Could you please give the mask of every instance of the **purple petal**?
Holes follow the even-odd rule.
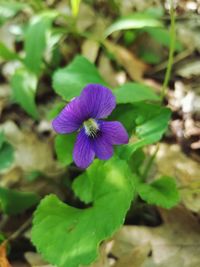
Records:
[[[92,162],[95,156],[95,154],[93,150],[93,146],[92,143],[89,138],[85,133],[84,129],[81,129],[80,133],[78,134],[76,142],[74,147],[73,156],[74,161],[77,166],[84,169],[85,168],[87,168]]]
[[[80,100],[84,102],[83,103],[85,107],[85,111],[90,118],[95,118],[99,119],[100,118],[104,118],[108,116],[116,106],[116,101],[115,97],[109,89],[101,85],[97,84],[88,84],[83,90],[80,96]]]
[[[56,132],[61,134],[65,134],[73,132],[79,129],[83,121],[86,119],[85,114],[82,110],[83,110],[79,97],[77,97],[68,104],[53,121],[52,124],[53,127]]]
[[[108,143],[109,141],[112,145],[127,144],[129,140],[128,134],[127,132],[121,123],[117,121],[113,121],[111,122],[107,121],[103,121],[101,122],[100,123],[100,128],[103,135],[106,136]]]
[[[106,137],[102,134],[93,140],[93,148],[97,157],[102,160],[107,160],[112,157],[113,153],[113,148],[111,144],[112,143],[109,143]]]

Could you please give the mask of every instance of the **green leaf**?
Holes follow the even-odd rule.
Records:
[[[10,167],[14,160],[14,150],[12,146],[8,143],[7,142],[3,142],[3,144],[1,144],[0,153],[0,170],[2,170],[6,169]]]
[[[4,58],[3,59],[8,61],[11,60],[20,60],[19,56],[14,52],[7,48],[4,43],[0,42],[0,58]]]
[[[146,27],[162,27],[163,25],[160,20],[159,20],[152,15],[151,14],[143,13],[137,13],[122,17],[109,26],[105,33],[105,35],[106,37],[116,31],[122,30],[133,29],[140,29]]]
[[[55,103],[54,105],[51,109],[47,110],[47,112],[46,116],[47,120],[51,120],[55,118],[61,111],[66,105],[66,103],[64,102],[58,102],[60,103]]]
[[[146,32],[154,39],[159,43],[164,46],[168,48],[170,47],[170,34],[169,30],[168,30],[164,28],[145,28],[144,31]],[[183,50],[183,48],[181,44],[177,39],[175,45],[175,50],[179,52]]]
[[[5,239],[6,241],[6,236],[4,236],[4,234],[0,232],[0,246],[2,244]]]
[[[38,114],[35,102],[35,97],[37,86],[37,77],[33,74],[24,69],[18,69],[12,77],[11,80],[12,94],[13,100],[19,104],[26,112],[34,118],[38,118]]]
[[[78,209],[63,203],[54,195],[47,196],[42,200],[35,213],[33,223],[32,236],[32,240],[43,257],[52,264],[61,267],[77,267],[81,265],[88,265],[97,258],[99,244],[105,239],[111,236],[123,223],[127,211],[129,207],[134,194],[133,189],[132,176],[129,168],[126,162],[112,157],[112,159],[104,163],[104,162],[96,160],[87,170],[83,175],[79,176],[74,185],[75,192],[81,199],[88,203],[92,203],[91,207],[83,209]]]
[[[0,7],[0,25],[5,22],[10,18],[14,16],[25,7],[27,6],[26,4],[17,2],[18,1],[7,1],[1,0]]]
[[[0,149],[1,149],[3,144],[5,141],[5,136],[3,132],[0,132]]]
[[[131,155],[131,157],[129,163],[131,169],[133,173],[137,175],[139,178],[141,175],[142,171],[142,167],[146,157],[145,158],[145,154],[142,148],[137,150]]]
[[[47,11],[35,16],[32,18],[28,27],[25,34],[25,49],[26,55],[24,60],[25,64],[29,69],[30,70],[37,75],[39,75],[42,69],[42,62],[43,56],[47,43],[47,34],[51,27],[52,21],[55,17],[56,17],[57,13],[52,11]]]
[[[81,3],[81,0],[71,0],[72,13],[75,18],[77,15],[78,15],[80,3]]]
[[[141,198],[147,202],[147,203],[156,205],[169,209],[176,205],[177,205],[180,200],[179,193],[176,186],[175,179],[170,177],[164,176],[159,179],[156,180],[150,184],[144,184],[142,183],[138,185],[137,189],[139,194]]]
[[[25,210],[35,205],[39,202],[39,196],[34,193],[25,192],[21,192],[14,190],[9,189],[1,187],[0,188],[0,206],[4,213],[11,215],[13,215],[21,213]]]
[[[6,169],[10,167],[14,160],[14,150],[12,146],[6,141],[5,136],[3,132],[0,132],[0,170],[2,170]]]
[[[166,130],[168,126],[169,118],[170,120],[171,113],[170,109],[163,107],[149,104],[144,106],[142,105],[138,106],[137,110],[138,114],[136,121],[137,126],[136,127],[136,134],[139,139],[140,137],[140,141],[138,141],[138,145],[141,143],[150,144],[157,141],[161,138],[163,134]]]
[[[72,158],[74,143],[75,143],[76,135],[77,134],[72,134],[68,135],[57,135],[55,139],[55,149],[58,160],[64,165],[68,165],[73,162],[73,156]]]
[[[140,52],[140,58],[147,63],[152,64],[157,64],[161,62],[161,58],[160,55],[159,55],[155,52],[150,50],[149,48],[144,48],[146,49],[142,49]]]
[[[134,124],[135,117],[135,113],[134,115],[135,110],[134,106],[130,104],[118,104],[109,117],[109,120],[112,121],[117,121],[121,122],[128,132],[130,134],[132,133],[135,123]]]
[[[134,135],[137,141],[131,143],[125,146],[122,146],[118,148],[119,153],[120,157],[128,159],[131,155],[134,152],[138,149],[143,147],[146,145],[152,144],[160,140],[163,135],[167,129],[169,120],[171,115],[170,109],[156,105],[152,104],[143,103],[139,103],[134,105],[132,109],[132,113],[135,119],[133,124],[133,128],[135,128]]]
[[[88,84],[91,83],[98,83],[103,85],[107,85],[105,83],[99,74],[95,66],[84,57],[82,56],[76,56],[74,60],[66,67],[55,72],[53,78],[53,87],[57,94],[58,93],[64,99],[68,101],[69,101],[74,97],[78,96],[83,88]]]
[[[35,170],[25,173],[24,179],[25,178],[28,182],[32,182],[38,179],[42,176],[44,176],[44,175],[41,171]]]
[[[136,31],[130,30],[128,30],[124,32],[124,36],[123,37],[124,41],[124,45],[127,46],[128,46],[132,45],[134,41],[137,37],[137,35]]]
[[[133,103],[142,101],[147,100],[157,101],[161,98],[154,93],[152,88],[143,84],[137,83],[131,82],[133,83],[127,83],[114,90],[113,93],[115,94],[116,98],[118,104]]]

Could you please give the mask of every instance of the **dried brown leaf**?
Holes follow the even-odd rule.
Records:
[[[190,210],[196,212],[200,212],[200,187],[199,172],[200,168],[198,163],[185,155],[181,150],[180,145],[166,145],[168,144],[160,144],[156,159],[156,164],[158,171],[161,175],[168,175],[176,178],[180,192],[182,201],[185,206]]]
[[[200,74],[200,61],[195,59],[189,62],[184,63],[186,64],[180,64],[182,65],[178,68],[177,69],[177,74],[181,76],[181,77],[188,78],[188,79],[194,77],[198,77]]]
[[[1,127],[5,134],[8,141],[12,144],[15,149],[15,166],[21,167],[23,170],[28,172],[33,170],[37,170],[46,173],[53,171],[55,171],[56,167],[56,163],[54,159],[53,150],[51,140],[46,139],[45,141],[40,139],[34,132],[26,131],[21,131],[15,123],[11,121],[6,121]]]
[[[25,256],[25,258],[30,265],[32,267],[55,267],[52,265],[50,265],[46,263],[45,262],[42,258],[38,253],[30,252],[26,252],[24,256]]]
[[[169,211],[165,210],[161,210],[161,212],[164,222],[162,226],[151,228],[153,227],[141,226],[125,226],[118,232],[114,238],[116,244],[111,252],[117,257],[120,256],[119,247],[127,251],[139,247],[141,248],[150,245],[152,250],[152,254],[145,258],[145,261],[139,265],[135,265],[138,267],[183,267],[195,267],[200,266],[200,257],[199,259],[200,247],[199,241],[200,239],[200,231],[198,219],[188,211],[182,207],[180,207]],[[131,266],[135,267],[134,260]],[[115,249],[117,245],[118,249]],[[123,266],[129,266],[128,264]]]
[[[99,56],[99,64],[98,69],[101,75],[108,84],[114,87],[116,87],[126,82],[126,74],[124,71],[116,72],[113,67],[111,63],[111,62],[108,57],[107,58],[104,54],[101,54],[100,58]]]
[[[3,242],[0,246],[0,267],[12,267],[9,262],[7,258],[6,247],[6,242]]]
[[[118,63],[123,66],[131,78],[136,81],[141,81],[144,74],[148,68],[148,65],[147,65],[142,61],[139,59],[131,52],[125,48],[119,45],[113,43],[109,41],[105,41],[104,44],[108,51],[113,54]]]
[[[150,244],[147,243],[147,244],[140,246],[135,247],[132,251],[128,253],[128,252],[123,255],[119,259],[113,267],[125,267],[123,266],[130,267],[141,267],[142,265],[145,261],[149,254],[151,250],[151,248]]]
[[[84,41],[81,48],[82,52],[82,55],[87,58],[87,59],[93,63],[94,63],[97,57],[99,49],[99,44],[98,42],[93,40],[88,39]]]
[[[87,29],[94,24],[96,20],[96,16],[95,12],[90,5],[88,5],[82,2],[80,5],[80,8],[77,20],[77,29],[81,32],[85,32],[86,30]]]

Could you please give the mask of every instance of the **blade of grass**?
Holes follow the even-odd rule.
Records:
[[[170,2],[170,22],[171,20],[170,29],[170,46],[168,62],[164,80],[161,93],[161,101],[163,102],[165,96],[167,91],[167,87],[170,79],[173,62],[174,58],[175,45],[176,37],[175,22],[175,18],[174,1],[172,0]]]

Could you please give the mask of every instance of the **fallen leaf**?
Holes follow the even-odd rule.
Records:
[[[200,250],[199,242],[200,238],[200,230],[198,220],[195,216],[182,207],[180,207],[169,211],[165,210],[161,210],[161,214],[164,220],[163,225],[154,228],[145,226],[125,226],[115,235],[114,240],[115,244],[111,252],[117,259],[119,255],[119,247],[132,249],[140,247],[140,252],[141,254],[142,247],[151,246],[151,254],[147,255],[143,263],[134,266],[134,258],[131,266],[126,264],[123,266],[140,267],[195,267],[200,266],[200,260],[199,256]]]
[[[37,170],[46,173],[50,173],[51,171],[55,171],[56,167],[56,161],[54,160],[53,149],[52,145],[50,140],[40,140],[36,133],[28,131],[21,131],[15,123],[11,121],[8,121],[1,125],[1,129],[3,130],[8,141],[14,147],[15,151],[15,166],[21,167],[24,171],[28,172],[33,170]]]
[[[176,23],[177,32],[177,36],[180,41],[185,48],[191,50],[191,54],[194,50],[200,51],[200,44],[199,23],[199,19],[198,21],[199,14],[193,14],[193,19],[189,19],[180,21],[181,22]],[[178,1],[181,2],[183,1]]]
[[[13,22],[6,22],[3,26],[2,24],[0,30],[1,42],[5,44],[8,49],[13,50],[14,50],[14,48],[15,36],[11,33],[11,29],[13,25]]]
[[[155,5],[155,1],[153,0],[147,0],[149,1],[143,0],[131,0],[133,1],[127,0],[122,0],[124,1],[120,1],[120,5],[119,6],[120,10],[120,14],[126,15],[130,14],[130,10],[142,11],[150,9]],[[161,3],[163,2],[161,1],[156,1],[156,6],[162,10],[163,7]]]
[[[0,267],[12,267],[9,262],[7,258],[6,248],[6,244],[8,243],[4,242],[0,245]]]
[[[159,174],[164,175],[168,175],[176,178],[180,192],[181,196],[182,203],[190,210],[196,212],[200,212],[200,192],[199,169],[199,164],[195,161],[185,155],[181,150],[180,145],[169,145],[162,143],[159,146],[159,150],[157,154],[155,162],[156,162],[157,170]]]
[[[141,246],[137,246],[129,252],[124,253],[119,259],[114,266],[115,267],[125,267],[123,266],[130,267],[140,267],[142,266],[151,250],[151,247],[149,243],[146,244]]]
[[[99,64],[98,69],[102,77],[104,77],[104,80],[113,87],[116,87],[120,85],[125,83],[127,78],[126,75],[126,73],[124,71],[116,72],[113,67],[108,57],[107,57],[103,54],[101,54],[99,58]]]
[[[181,77],[188,78],[196,77],[200,75],[200,64],[199,60],[195,60],[188,62],[187,61],[184,65],[183,62],[179,68],[177,68],[177,74],[181,76]]]
[[[0,186],[3,187],[8,187],[8,188],[13,186],[17,184],[21,181],[23,176],[23,172],[21,168],[19,167],[14,167],[12,168],[10,169],[12,170],[6,170],[6,171],[3,176],[2,174],[0,177],[1,178],[0,181]]]
[[[96,21],[96,16],[95,12],[90,5],[88,5],[82,2],[80,5],[79,13],[77,19],[77,27],[78,31],[83,32],[85,32],[89,27],[94,25]]]
[[[84,41],[81,48],[82,52],[82,55],[87,58],[90,62],[94,63],[97,57],[99,49],[99,44],[98,42],[93,40],[88,39]]]
[[[145,72],[146,70],[147,72],[148,66],[144,62],[139,59],[132,53],[127,49],[119,45],[113,43],[109,41],[104,41],[104,43],[103,43],[108,51],[113,55],[118,63],[123,66],[131,78],[136,81],[141,81]]]
[[[34,252],[26,252],[24,256],[27,261],[30,265],[32,267],[56,267],[52,265],[49,265],[46,263],[45,262],[39,254]]]

